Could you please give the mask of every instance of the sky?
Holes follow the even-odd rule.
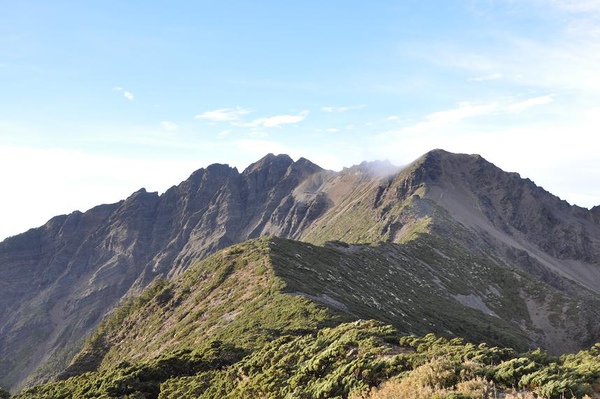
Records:
[[[268,153],[305,157],[325,168],[337,170],[368,160],[386,160],[404,166],[435,147],[458,153],[479,154],[505,171],[516,172],[570,203],[589,208],[600,203],[600,0],[510,0],[246,1],[220,0],[126,1],[0,0],[0,239],[43,225],[50,217],[124,199],[142,187],[160,193],[186,179],[195,170],[213,163],[228,164],[242,170]]]

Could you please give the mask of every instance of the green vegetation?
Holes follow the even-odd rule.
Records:
[[[71,375],[83,372],[109,368],[123,361],[136,361],[152,358],[166,352],[191,349],[210,340],[219,340],[246,350],[253,350],[284,334],[303,334],[307,332],[314,332],[323,327],[336,325],[352,318],[301,296],[292,296],[282,293],[286,283],[275,275],[269,259],[271,239],[263,238],[230,247],[196,264],[180,277],[171,282],[161,280],[156,282],[138,298],[130,299],[102,323],[70,366]]]
[[[275,273],[286,282],[285,292],[301,293],[363,319],[377,319],[393,325],[405,334],[423,335],[435,330],[446,337],[462,337],[475,342],[487,341],[494,344],[526,349],[528,345],[528,339],[515,322],[528,322],[527,310],[520,296],[520,291],[530,282],[509,269],[498,267],[489,260],[431,236],[423,235],[418,239],[404,244],[354,245],[332,242],[324,248],[309,244],[279,239],[272,239],[273,250],[270,255]],[[463,306],[452,295],[476,293],[489,305],[489,312]],[[490,287],[490,281],[497,282],[497,287]],[[497,316],[488,314],[493,311]]]
[[[15,397],[20,399],[39,398],[346,398],[420,397],[425,398],[491,398],[514,389],[534,393],[544,398],[578,398],[598,392],[600,377],[600,344],[576,354],[553,357],[539,350],[522,353],[509,349],[464,343],[461,339],[448,340],[430,334],[424,337],[402,336],[390,326],[374,321],[360,321],[322,329],[318,332],[301,335],[284,335],[247,354],[244,350],[216,341],[190,351],[173,352],[139,362],[122,362],[107,369],[32,388]],[[390,393],[412,393],[408,396],[383,396]]]
[[[423,338],[402,338],[401,342],[416,347],[416,355],[426,360],[409,372],[389,380],[379,387],[354,395],[354,399],[417,398],[495,398],[499,397],[512,398],[571,398],[596,397],[600,391],[600,344],[595,345],[591,350],[582,351],[576,354],[553,357],[540,350],[536,350],[519,354],[510,349],[490,348],[483,344],[476,346],[469,344],[464,345],[458,340],[448,341],[429,335]]]
[[[76,398],[157,398],[160,392],[160,384],[170,378],[196,374],[210,370],[218,370],[236,362],[243,356],[243,351],[218,341],[214,341],[192,351],[182,351],[167,353],[149,361],[132,364],[126,361],[121,362],[112,367],[93,373],[87,373],[58,382],[50,383],[25,390],[16,398],[53,398],[57,399]]]
[[[412,397],[407,392],[419,392],[421,398],[483,398],[514,389],[548,398],[581,397],[597,392],[600,375],[600,345],[576,354],[554,357],[539,350],[527,351],[531,341],[526,332],[533,327],[525,299],[538,302],[550,297],[549,307],[559,300],[570,310],[577,307],[557,291],[518,272],[498,265],[494,260],[421,231],[406,243],[354,244],[331,242],[322,247],[296,241],[266,237],[232,246],[200,262],[172,281],[158,280],[138,297],[128,299],[101,324],[57,381],[27,389],[14,398],[353,398]],[[563,313],[556,322],[569,325]]]

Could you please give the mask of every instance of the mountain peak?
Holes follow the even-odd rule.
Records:
[[[301,157],[293,164],[296,166],[300,168],[300,169],[312,171],[313,173],[318,172],[324,170],[320,166],[303,157]]]
[[[470,176],[480,176],[484,174],[490,177],[502,174],[510,175],[514,177],[520,178],[519,174],[513,173],[505,172],[478,154],[453,153],[440,149],[436,149],[426,153],[416,160],[412,165],[418,176],[425,181],[442,183],[457,179],[461,180]]]
[[[428,164],[439,163],[451,163],[455,164],[478,163],[478,164],[482,163],[491,164],[480,155],[478,154],[455,153],[451,152],[441,149],[435,149],[430,151],[429,151],[416,160],[415,163],[421,164],[422,163]]]
[[[258,170],[275,166],[279,168],[283,168],[287,169],[290,165],[294,163],[293,159],[289,155],[285,154],[281,154],[275,155],[273,153],[269,153],[259,160],[251,164],[246,168],[244,172],[249,173]]]

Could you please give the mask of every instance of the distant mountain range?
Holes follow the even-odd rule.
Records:
[[[540,347],[556,354],[580,350],[600,341],[600,206],[589,209],[572,206],[515,173],[506,173],[477,155],[455,154],[435,149],[401,170],[385,162],[364,163],[336,172],[325,170],[303,158],[295,162],[288,155],[268,155],[242,171],[218,163],[196,171],[187,180],[159,195],[141,190],[120,202],[53,218],[44,225],[0,242],[0,386],[15,389],[56,378],[62,379],[126,362],[148,360],[168,352],[207,344],[209,336],[251,353],[282,334],[301,334],[361,319],[373,319],[392,325],[402,334],[424,335],[430,332],[447,337],[462,337],[471,342],[514,347],[519,350]]]

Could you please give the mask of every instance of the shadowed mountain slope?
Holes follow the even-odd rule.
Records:
[[[589,210],[572,206],[513,173],[506,173],[478,156],[432,151],[398,172],[386,163],[366,163],[338,172],[326,171],[302,158],[295,162],[286,155],[268,155],[242,172],[219,163],[194,172],[189,179],[159,195],[141,190],[122,202],[54,218],[45,225],[0,242],[0,271],[3,287],[0,297],[0,384],[15,387],[28,378],[38,379],[63,368],[80,348],[84,337],[125,297],[134,295],[158,278],[176,279],[193,263],[227,246],[263,235],[272,235],[319,244],[341,241],[321,250],[339,254],[356,250],[348,259],[334,259],[320,268],[334,273],[344,262],[369,264],[367,253],[377,260],[378,270],[405,257],[412,268],[405,273],[413,285],[422,284],[437,297],[447,299],[457,320],[435,324],[436,313],[422,317],[425,308],[404,307],[410,325],[385,304],[396,300],[366,293],[361,306],[378,309],[377,316],[407,332],[433,331],[460,334],[460,328],[481,319],[489,320],[499,342],[552,347],[561,350],[575,350],[598,339],[596,302],[600,285],[600,207]],[[349,288],[331,283],[319,291],[317,279],[298,291],[313,301],[324,295],[349,308],[338,291]],[[398,297],[397,301],[428,301],[427,296],[409,298],[408,280],[397,286],[389,285],[383,290]],[[499,277],[512,282],[514,304],[500,285]],[[430,271],[432,262],[453,273],[443,276]],[[343,309],[346,314],[374,317],[369,311]],[[374,292],[381,284],[369,281],[368,274],[361,281]],[[497,339],[472,334],[471,339]],[[534,295],[533,280],[542,286]],[[382,243],[361,248],[358,243]],[[353,268],[353,275],[359,276],[361,268]],[[513,315],[505,309],[516,305]]]

